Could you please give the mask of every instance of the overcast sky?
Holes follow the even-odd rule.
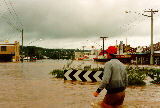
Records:
[[[106,48],[111,45],[115,45],[117,39],[118,43],[122,40],[125,44],[127,37],[128,42],[132,47],[150,45],[150,18],[143,16],[144,10],[147,9],[147,10],[152,8],[156,10],[159,9],[160,11],[160,0],[6,0],[10,9],[12,9],[10,4],[11,2],[18,16],[19,20],[14,19],[13,15],[7,10],[8,8],[4,0],[1,0],[0,10],[1,14],[0,15],[2,20],[0,20],[0,30],[1,40],[8,39],[11,43],[15,40],[21,41],[20,33],[13,29],[7,22],[8,20],[17,26],[21,28],[21,24],[20,26],[18,22],[22,22],[24,31],[24,45],[34,45],[49,48],[77,48],[82,49],[82,46],[86,46],[86,49],[90,49],[92,45],[99,49],[102,44],[101,36],[105,36],[110,37],[105,40],[105,46]],[[160,41],[160,12],[155,14],[154,15],[154,43]],[[128,11],[129,13],[124,12]],[[150,13],[144,13],[149,14]]]

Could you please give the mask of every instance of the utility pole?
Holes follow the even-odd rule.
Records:
[[[87,46],[82,46],[83,50],[83,58],[84,56],[84,48]]]
[[[127,45],[127,36],[126,38],[126,47]]]
[[[128,51],[127,40],[127,36],[126,38],[126,44],[125,51],[128,52],[127,49]]]
[[[147,17],[151,17],[151,47],[150,50],[151,48],[150,60],[150,64],[153,65],[154,64],[153,57],[154,53],[153,40],[153,13],[154,15],[157,11],[158,13],[158,10],[155,11],[151,9],[152,10],[146,11],[143,12],[150,12],[151,14],[151,15]],[[146,16],[148,15],[143,15]]]
[[[22,32],[22,64],[23,62],[23,28],[21,32]]]
[[[99,37],[103,39],[103,57],[104,55],[104,39],[109,38],[107,37]]]

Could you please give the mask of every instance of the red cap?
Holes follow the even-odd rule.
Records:
[[[109,54],[113,54],[117,53],[117,49],[113,46],[109,46],[107,50],[107,51]]]

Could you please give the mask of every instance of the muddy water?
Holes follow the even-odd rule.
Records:
[[[92,108],[91,103],[96,103],[103,99],[103,95],[104,96],[106,91],[104,89],[102,92],[97,98],[93,97],[92,94],[97,88],[98,84],[96,83],[87,83],[63,81],[63,79],[53,79],[49,73],[51,70],[59,68],[63,68],[65,63],[66,64],[70,61],[54,60],[41,60],[43,61],[33,62],[24,62],[23,64],[19,63],[0,63],[0,108]],[[147,85],[149,86],[139,87],[128,87],[126,91],[126,97],[124,103],[124,107],[129,108],[129,107],[134,108],[134,107],[143,108],[160,108],[160,86],[156,85]],[[73,67],[78,68],[75,66],[82,67],[85,65],[90,65],[93,67],[102,66],[103,68],[103,65],[87,61],[85,62],[79,62],[75,61],[72,65]]]
[[[65,90],[69,92],[65,92],[65,99],[66,99],[65,103],[66,107],[64,108],[92,108],[91,105],[92,104],[94,104],[94,106],[97,106],[97,103],[101,101],[106,93],[106,92],[107,91],[103,90],[98,97],[93,97],[92,94],[97,88],[98,84],[94,84],[90,83],[84,84],[85,83],[76,82],[72,83],[67,81],[65,84]],[[147,85],[149,86],[137,87],[128,87],[126,90],[126,95],[123,106],[121,107],[126,108],[160,108],[160,86],[158,85]],[[98,107],[93,107],[96,108],[100,108]]]

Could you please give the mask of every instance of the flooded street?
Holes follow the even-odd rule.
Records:
[[[41,62],[43,61],[39,62],[24,62],[23,64],[9,63],[1,63],[0,66],[0,93],[0,108],[61,108],[65,105],[62,104],[62,100],[64,91],[64,87],[63,80],[53,79],[52,79],[50,74],[49,76],[49,72],[53,70],[57,66],[58,62],[57,61],[55,65],[55,61],[49,61]]]
[[[90,83],[86,84],[78,82],[72,83],[67,81],[65,84],[65,103],[66,107],[64,108],[92,108],[91,105],[93,103],[95,104],[103,100],[103,98],[106,92],[106,90],[103,90],[98,97],[93,97],[92,94],[97,88],[98,86],[98,84],[94,84]],[[137,87],[133,86],[126,89],[126,96],[124,101],[123,108],[160,108],[160,86],[154,85],[148,85],[150,86]],[[96,108],[100,108],[98,107],[93,107]]]
[[[98,102],[103,99],[104,96],[106,91],[104,89],[102,92],[97,98],[93,97],[92,94],[97,88],[98,87],[98,83],[88,83],[64,81],[63,79],[58,79],[52,78],[52,76],[48,73],[50,72],[54,69],[61,68],[65,67],[64,66],[68,61],[55,60],[51,60],[47,61],[46,60],[42,60],[42,61],[33,62],[15,63],[0,63],[0,108],[92,108],[91,103],[95,103]],[[159,108],[160,106],[160,86],[158,85],[147,85],[149,86],[137,87],[128,87],[126,91],[126,97],[124,103],[124,107],[129,108],[129,107],[134,108]],[[90,64],[94,67],[98,66],[102,66],[104,65],[94,63]],[[81,61],[79,64],[75,61],[73,64],[78,66],[80,63],[81,67],[83,63]],[[91,62],[86,61],[87,65]]]

